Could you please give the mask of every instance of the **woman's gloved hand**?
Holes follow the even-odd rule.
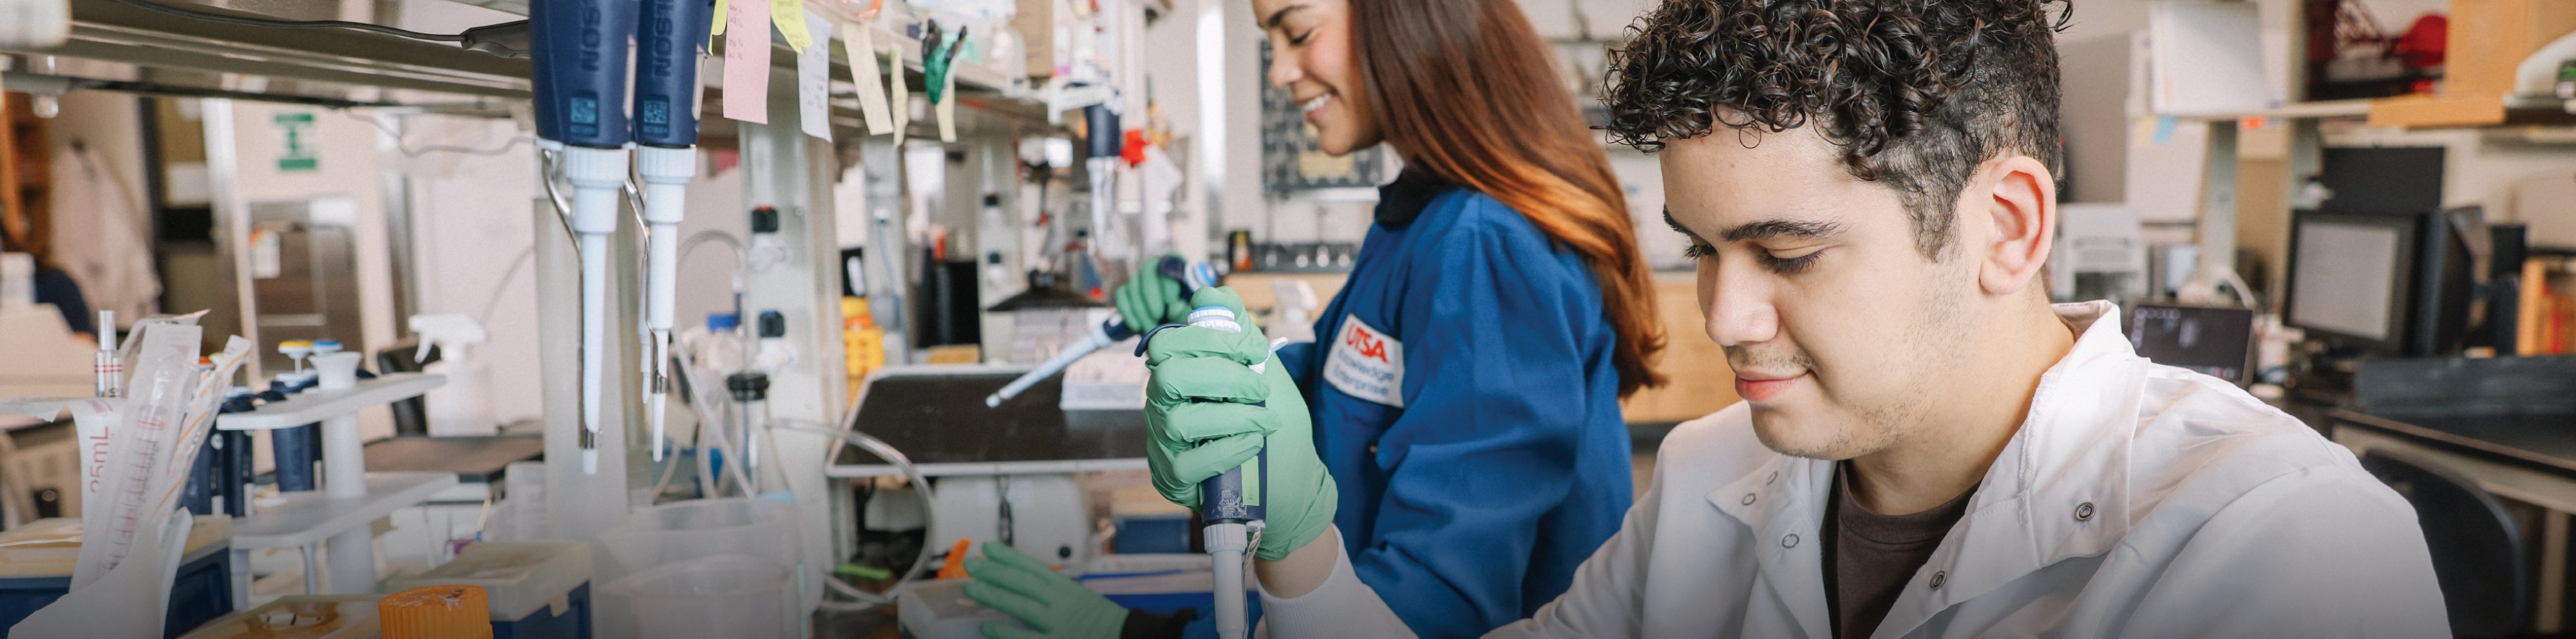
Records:
[[[1199,483],[1253,459],[1267,441],[1268,455],[1260,485],[1266,489],[1265,526],[1256,555],[1263,559],[1278,560],[1307,543],[1329,526],[1337,505],[1337,487],[1320,461],[1312,440],[1313,424],[1301,392],[1283,366],[1272,357],[1264,334],[1250,322],[1239,297],[1228,287],[1210,287],[1199,290],[1190,307],[1219,306],[1233,310],[1243,330],[1237,334],[1202,327],[1177,327],[1155,332],[1146,346],[1150,376],[1144,415],[1149,427],[1148,462],[1156,488],[1167,499],[1195,510],[1200,506]],[[1259,373],[1249,366],[1263,364]]]
[[[1001,543],[989,542],[982,545],[984,556],[965,560],[965,567],[972,581],[963,587],[964,594],[975,601],[1016,618],[1035,630],[1020,628],[1001,621],[989,621],[980,628],[991,639],[1118,639],[1130,612],[1041,562]]]
[[[1158,268],[1161,258],[1145,261],[1134,277],[1113,293],[1113,305],[1127,326],[1141,334],[1161,324],[1185,322],[1190,309],[1194,308],[1182,294],[1182,283],[1162,273]],[[1179,257],[1179,253],[1171,253],[1170,257]]]

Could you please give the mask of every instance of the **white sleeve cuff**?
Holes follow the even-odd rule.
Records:
[[[1414,633],[1391,610],[1370,586],[1359,580],[1344,548],[1333,543],[1335,566],[1326,581],[1311,592],[1292,598],[1276,597],[1265,588],[1261,594],[1264,622],[1271,638],[1290,639],[1309,637],[1327,639],[1348,639],[1352,637],[1415,637]]]

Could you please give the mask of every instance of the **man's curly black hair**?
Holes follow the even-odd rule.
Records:
[[[1774,133],[1813,124],[1826,139],[1843,148],[1845,168],[1858,179],[1883,182],[1898,193],[1916,228],[1918,249],[1937,260],[1950,243],[1955,200],[1979,163],[2008,154],[2029,155],[2053,169],[2060,167],[2059,74],[2053,39],[2072,12],[2065,0],[1667,0],[1630,27],[1628,43],[1612,52],[1603,95],[1612,140],[1652,153],[1667,140],[1707,135],[1721,125],[1735,130]],[[2061,6],[2052,20],[2047,5]]]

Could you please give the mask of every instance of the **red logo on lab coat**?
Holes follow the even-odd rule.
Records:
[[[1365,326],[1355,325],[1347,334],[1345,345],[1356,351],[1359,355],[1382,362],[1390,362],[1388,351],[1383,340]]]

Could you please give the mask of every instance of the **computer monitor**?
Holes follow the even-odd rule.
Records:
[[[2455,218],[2474,213],[2432,212],[2401,214],[2302,210],[2293,214],[2289,276],[2284,309],[2285,322],[2331,344],[2394,356],[2438,356],[2458,351],[2464,339],[2474,280],[2468,246]]]
[[[2140,304],[2131,312],[2127,333],[2137,353],[2156,363],[2184,368],[2210,375],[2241,386],[2249,382],[2255,312],[2251,309],[2150,304]]]

